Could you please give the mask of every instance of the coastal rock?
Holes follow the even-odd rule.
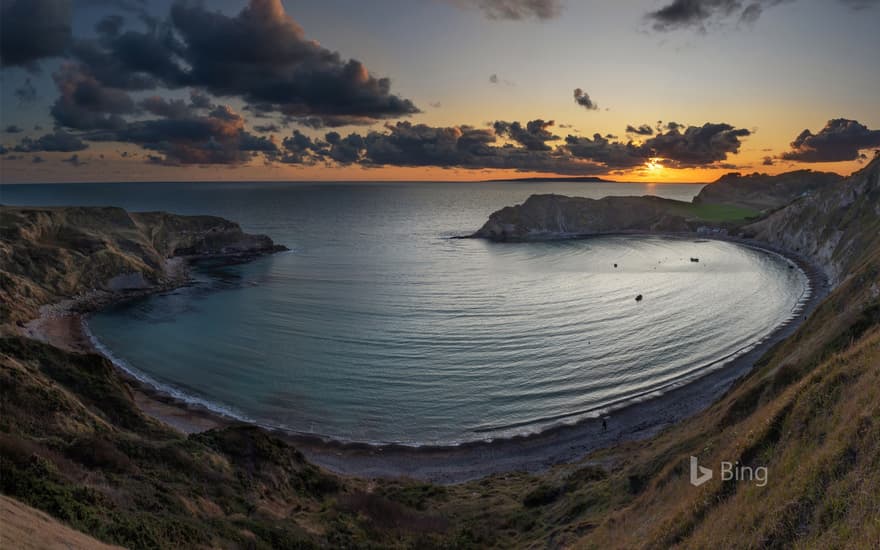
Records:
[[[114,292],[141,290],[169,284],[185,275],[185,269],[169,269],[168,258],[221,257],[235,260],[285,249],[264,235],[245,234],[238,224],[214,216],[182,216],[160,212],[130,213],[120,208],[104,207],[79,207],[51,208],[2,206],[0,212],[0,326],[35,317],[40,306],[67,297],[103,290]]]
[[[690,227],[684,214],[688,203],[651,196],[635,197],[607,197],[599,200],[577,197],[570,197],[552,194],[530,196],[522,205],[507,207],[493,213],[483,227],[471,236],[493,240],[521,240],[608,233],[660,231],[666,232],[689,231]]]
[[[880,216],[877,209],[880,204],[880,157],[876,157],[867,167],[846,179],[826,186],[820,190],[789,205],[756,222],[742,228],[743,236],[753,238],[803,255],[822,268],[832,285],[840,283],[845,275],[861,264],[880,268],[880,259],[877,252],[880,248]]]
[[[693,200],[694,204],[724,204],[761,211],[772,210],[786,205],[802,197],[807,197],[818,191],[841,181],[843,177],[835,173],[817,172],[810,170],[799,170],[771,176],[767,174],[756,173],[745,175],[736,172],[724,175],[715,182],[705,186]]]

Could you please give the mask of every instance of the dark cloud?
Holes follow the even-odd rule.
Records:
[[[194,115],[193,108],[191,105],[179,99],[167,100],[159,96],[153,96],[143,99],[138,105],[145,111],[156,116],[179,119],[188,117]]]
[[[554,121],[545,121],[541,119],[537,119],[528,122],[524,128],[519,122],[510,122],[498,121],[494,123],[494,129],[496,134],[500,136],[508,137],[520,144],[530,151],[548,151],[552,149],[546,142],[551,141],[560,140],[559,136],[554,135],[549,129],[554,125]]]
[[[663,159],[668,166],[679,168],[717,165],[731,154],[737,154],[741,145],[740,138],[750,135],[750,130],[738,129],[728,124],[707,123],[700,127],[690,125],[681,133],[677,128],[659,133],[639,144],[618,142],[597,134],[591,139],[586,137],[570,136],[566,137],[566,147],[574,156],[598,162],[612,168],[622,169],[635,167],[643,164],[654,158]]]
[[[824,128],[815,135],[806,128],[791,144],[792,150],[781,155],[781,159],[805,162],[828,162],[858,160],[861,150],[880,147],[880,130],[870,130],[865,126],[854,120],[840,118],[829,120]]]
[[[123,127],[109,132],[91,134],[91,139],[135,144],[145,149],[159,153],[165,156],[154,155],[153,161],[168,165],[195,164],[239,164],[249,162],[258,152],[273,158],[279,150],[277,145],[270,139],[253,135],[244,130],[244,119],[227,106],[215,107],[207,116],[197,115],[187,108],[181,109],[182,102],[154,102],[153,110],[163,118],[130,122]]]
[[[53,133],[44,135],[36,139],[26,137],[13,149],[17,152],[74,152],[86,149],[89,146],[78,136],[60,130]]]
[[[495,84],[499,83],[499,76],[498,78],[497,74],[492,74],[491,76],[490,74],[489,81],[490,83]]]
[[[378,120],[405,116],[419,112],[413,103],[392,93],[390,79],[372,76],[360,61],[342,59],[339,54],[308,40],[299,25],[285,13],[280,0],[251,0],[237,16],[227,16],[200,3],[178,0],[173,3],[169,18],[164,21],[149,21],[145,31],[128,29],[122,16],[109,16],[98,22],[98,39],[76,40],[70,47],[71,62],[63,75],[55,78],[63,94],[53,110],[57,123],[75,129],[119,127],[119,120],[113,116],[132,113],[120,108],[128,92],[167,89],[191,88],[193,106],[208,109],[211,101],[207,95],[242,98],[260,113],[281,113],[293,121],[305,120],[314,127],[372,123]],[[87,106],[78,101],[71,89],[75,86],[88,86],[92,96],[100,95],[113,110],[101,111],[97,101]]]
[[[174,53],[189,67],[182,76],[160,72],[144,67],[140,69],[163,78],[169,84],[199,86],[217,96],[237,96],[251,103],[261,103],[290,116],[306,116],[331,119],[335,125],[368,123],[381,119],[403,116],[420,112],[412,102],[391,93],[390,79],[373,77],[359,60],[343,60],[338,53],[328,50],[306,38],[303,29],[286,14],[280,0],[252,0],[237,16],[231,17],[190,2],[177,2],[172,6],[171,19],[181,44],[167,46],[170,59]]]
[[[569,135],[561,144],[550,145],[559,139],[551,130],[554,122],[537,119],[523,124],[519,122],[497,121],[489,128],[466,126],[437,127],[406,122],[386,125],[384,131],[372,131],[365,135],[353,133],[345,137],[336,132],[327,133],[323,140],[310,137],[297,130],[283,141],[280,161],[296,164],[314,164],[318,162],[355,163],[368,167],[375,166],[432,167],[479,169],[507,169],[565,174],[600,174],[642,166],[652,159],[661,158],[666,165],[674,167],[703,166],[725,167],[728,155],[738,152],[741,138],[750,132],[727,124],[706,124],[701,127],[690,126],[681,133],[676,129],[649,138],[644,143],[622,142],[610,135],[594,134],[592,138]]]
[[[64,54],[71,41],[71,13],[72,9],[70,0],[4,0],[0,6],[0,66],[20,66],[35,70],[40,59],[60,56]]]
[[[562,11],[562,0],[452,0],[458,5],[465,8],[479,9],[487,18],[494,20],[518,20],[531,19],[546,20],[558,17]]]
[[[664,133],[660,133],[644,142],[642,146],[649,157],[666,159],[674,167],[687,167],[706,166],[725,160],[729,154],[737,154],[741,145],[740,138],[751,135],[750,130],[737,128],[725,123],[707,123],[702,126],[688,126],[682,133],[677,129],[670,130]]]
[[[603,165],[610,169],[626,169],[644,165],[648,158],[643,149],[631,142],[625,143],[614,141],[597,133],[590,137],[568,135],[565,140],[567,150],[577,158],[586,159]]]
[[[531,144],[533,148],[511,144],[501,144],[495,128],[477,128],[469,126],[436,127],[406,122],[387,125],[384,131],[373,131],[364,136],[354,133],[344,137],[335,132],[326,133],[325,141],[312,139],[297,132],[283,143],[290,156],[286,162],[311,163],[323,160],[346,164],[357,163],[365,167],[387,166],[486,169],[495,168],[573,174],[593,174],[605,172],[605,168],[594,163],[574,158],[566,149],[540,146],[549,123],[539,120],[525,123],[499,121],[495,125],[509,138],[511,130],[523,141]]]
[[[4,129],[5,133],[16,134],[14,133],[19,133],[24,132],[22,128],[18,126],[13,124],[14,125],[9,125]]]
[[[190,93],[190,107],[194,109],[213,109],[214,107],[211,99],[208,95],[201,91],[197,90],[192,90]]]
[[[770,156],[765,156],[763,159],[762,164],[766,166],[771,166],[775,164],[774,159]]]
[[[313,164],[318,160],[328,153],[327,149],[307,135],[298,130],[294,130],[293,134],[283,140],[282,144],[285,150],[285,154],[280,158],[281,162],[289,164]],[[338,136],[335,132],[331,133]]]
[[[111,39],[118,37],[125,22],[125,18],[123,16],[116,14],[111,14],[100,19],[95,27],[96,32],[104,38]]]
[[[83,66],[75,63],[66,63],[53,76],[61,96],[56,100],[51,109],[51,113],[58,125],[77,130],[116,129],[126,125],[122,116],[136,112],[136,105],[126,91],[105,86],[93,76],[85,71]]]
[[[793,2],[796,0],[673,0],[660,9],[647,14],[647,18],[651,23],[654,29],[658,31],[669,31],[682,28],[694,28],[705,32],[709,27],[731,21],[747,24],[752,24],[758,20],[766,9],[785,3]],[[880,5],[880,0],[837,0],[840,4],[857,10]]]
[[[573,94],[575,103],[589,110],[598,110],[598,105],[592,101],[589,95],[584,91],[580,88],[575,88]]]
[[[261,133],[277,133],[281,131],[281,128],[277,124],[271,123],[270,124],[258,125],[254,126],[254,130]]]
[[[646,124],[643,124],[637,127],[631,125],[627,125],[625,132],[645,136],[649,136],[653,135],[654,131],[650,125]]]
[[[755,22],[761,15],[765,8],[793,0],[675,0],[660,9],[649,13],[647,17],[652,22],[654,30],[665,31],[689,27],[706,30],[707,26],[733,19],[740,22],[750,24]]]

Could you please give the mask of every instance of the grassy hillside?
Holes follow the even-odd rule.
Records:
[[[84,292],[112,287],[114,277],[134,274],[136,283],[145,286],[160,284],[170,279],[165,270],[165,259],[175,256],[265,252],[274,250],[276,245],[266,236],[244,234],[236,223],[212,216],[180,216],[163,213],[130,213],[120,208],[73,207],[67,208],[0,207],[0,326],[28,320],[36,316],[39,306]]]
[[[810,195],[821,190],[830,185],[842,181],[842,177],[835,173],[819,172],[808,170],[799,170],[771,176],[766,174],[756,173],[745,175],[738,173],[727,174],[703,188],[694,200],[695,204],[726,204],[749,209],[757,212],[776,209],[787,205],[801,197]]]
[[[236,427],[185,436],[141,415],[114,367],[101,356],[70,353],[17,336],[0,338],[0,387],[4,388],[0,424],[0,491],[102,541],[137,548],[174,547],[266,548],[339,547],[444,548],[519,547],[640,548],[682,547],[871,548],[880,546],[880,294],[880,245],[874,213],[880,209],[880,159],[862,171],[745,229],[775,244],[801,246],[801,251],[839,275],[836,288],[794,335],[764,356],[754,370],[705,411],[648,440],[618,445],[539,475],[509,473],[448,487],[415,482],[356,479],[336,476],[309,464],[288,444],[257,428]],[[724,460],[769,470],[767,486],[715,479],[697,488],[688,483],[688,461],[692,455],[708,466]]]

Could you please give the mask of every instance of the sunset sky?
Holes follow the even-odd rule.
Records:
[[[467,180],[538,175],[594,175],[622,181],[708,182],[729,171],[776,173],[803,168],[851,173],[880,147],[880,0],[635,0],[623,2],[560,0],[380,0],[376,1],[182,0],[2,0],[0,181],[5,182],[239,180]]]

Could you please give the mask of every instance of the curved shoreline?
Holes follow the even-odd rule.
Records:
[[[312,462],[336,473],[361,477],[405,477],[440,483],[457,483],[507,471],[539,472],[557,464],[576,461],[593,451],[622,442],[644,439],[706,408],[723,395],[737,379],[746,374],[766,351],[792,334],[828,292],[826,277],[821,270],[799,255],[760,242],[730,237],[672,233],[638,233],[646,236],[727,241],[777,255],[797,265],[808,278],[810,297],[801,300],[795,316],[777,327],[753,346],[716,369],[656,395],[652,391],[641,400],[630,401],[606,414],[608,426],[603,430],[601,417],[588,417],[569,424],[561,423],[538,432],[500,439],[468,442],[450,446],[388,444],[380,445],[332,440],[315,435],[298,434],[262,427],[297,447]],[[86,312],[110,305],[107,299],[84,312],[65,312],[53,319],[67,318],[60,329],[45,326],[52,319],[36,319],[30,335],[68,349],[98,353],[110,359],[132,388],[136,403],[143,412],[185,433],[192,433],[233,424],[250,424],[199,404],[185,400],[149,383],[126,369],[96,345],[84,325]],[[563,238],[589,238],[595,235],[582,235]]]

